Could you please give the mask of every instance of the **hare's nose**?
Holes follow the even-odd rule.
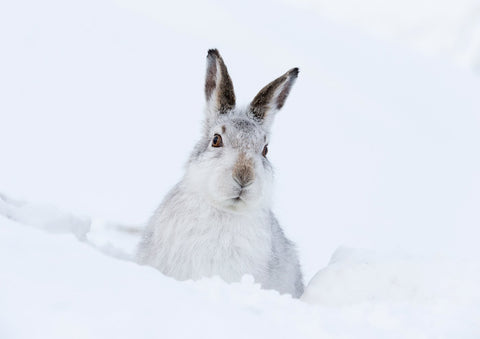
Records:
[[[247,181],[243,181],[246,179],[241,179],[235,176],[233,176],[234,181],[239,185],[241,189],[245,188],[249,186],[253,183],[253,180]]]
[[[253,164],[252,160],[247,158],[244,154],[240,154],[239,158],[237,160],[233,169],[232,177],[237,184],[242,188],[244,188],[252,184],[254,180],[254,171]]]

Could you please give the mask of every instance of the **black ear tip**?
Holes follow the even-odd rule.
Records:
[[[296,67],[294,68],[289,71],[288,70],[288,74],[290,77],[297,78],[299,73],[299,69],[300,68]]]
[[[218,57],[216,58],[220,57],[220,55],[217,49],[209,49],[208,52],[207,57],[209,58]]]

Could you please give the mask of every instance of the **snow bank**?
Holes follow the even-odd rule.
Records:
[[[351,249],[338,250],[327,267],[318,273],[309,285],[301,301],[271,290],[263,290],[247,275],[240,283],[227,284],[218,278],[206,279],[196,282],[179,282],[165,276],[152,268],[106,256],[96,247],[69,234],[47,234],[0,215],[0,337],[6,339],[29,338],[192,338],[406,338],[431,338],[446,337],[477,338],[480,333],[480,300],[477,287],[480,283],[480,265],[444,260],[423,260],[403,255],[396,256]]]
[[[0,194],[0,214],[24,224],[33,226],[55,233],[74,233],[79,239],[84,239],[87,233],[90,231],[91,221],[89,217],[80,217],[47,204],[35,204],[10,198]]]
[[[325,305],[340,306],[362,303],[375,302],[428,304],[462,305],[471,306],[473,310],[480,311],[480,291],[478,287],[480,280],[480,266],[477,261],[457,260],[446,258],[438,258],[413,256],[402,253],[381,253],[373,251],[344,248],[340,248],[333,255],[328,266],[320,271],[314,276],[302,298],[305,302]]]
[[[37,228],[53,233],[73,234],[80,240],[88,242],[108,255],[123,259],[129,259],[133,258],[135,251],[143,229],[143,225],[125,225],[97,218],[92,218],[84,216],[80,216],[48,204],[41,204],[23,201],[14,199],[3,194],[0,194],[0,214],[6,218],[19,223]]]
[[[323,332],[312,316],[313,310],[287,296],[280,296],[275,292],[262,290],[247,277],[240,283],[229,286],[218,279],[181,283],[162,275],[156,270],[105,256],[89,245],[78,241],[70,235],[48,235],[1,217],[0,226],[0,338],[156,338],[160,337],[175,338],[226,338],[267,338],[271,336],[301,337],[314,338],[316,334]],[[288,322],[290,310],[298,310],[298,321]]]

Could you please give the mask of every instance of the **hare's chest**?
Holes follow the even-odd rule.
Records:
[[[157,248],[163,248],[159,253],[158,268],[166,274],[181,280],[196,279],[218,275],[227,281],[237,281],[245,274],[252,274],[259,283],[265,280],[271,255],[271,233],[265,226],[264,220],[238,217],[226,220],[215,220],[211,218],[191,220],[184,220],[178,223],[172,223],[157,230],[159,243]]]

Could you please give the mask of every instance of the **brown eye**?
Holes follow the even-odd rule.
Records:
[[[268,145],[265,145],[263,149],[262,154],[265,158],[268,152]]]
[[[223,145],[222,137],[218,134],[215,134],[213,139],[212,142],[212,147],[222,147]]]

